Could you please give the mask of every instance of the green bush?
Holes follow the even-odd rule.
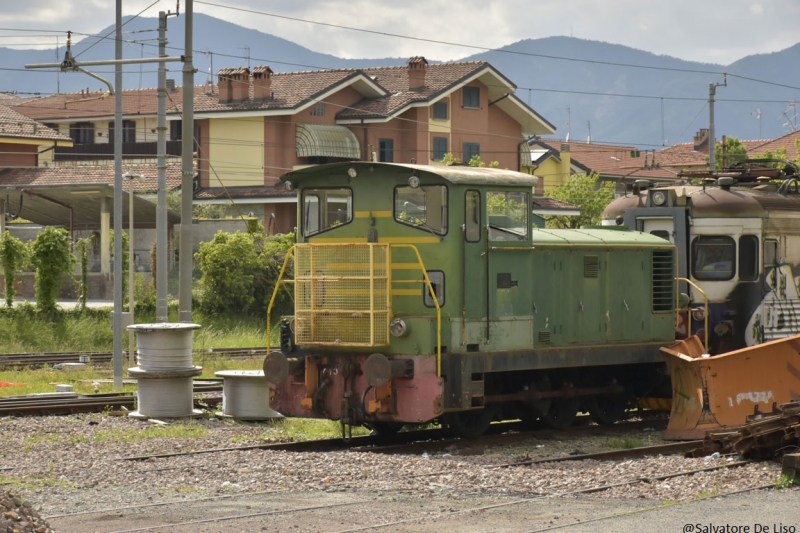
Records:
[[[4,231],[0,237],[0,262],[2,262],[5,290],[5,299],[8,307],[12,307],[16,294],[15,283],[16,273],[25,267],[29,261],[29,251],[25,244],[20,240],[12,236],[8,231]]]
[[[64,228],[47,227],[38,234],[31,246],[33,264],[36,268],[35,281],[35,293],[39,309],[49,312],[56,310],[57,302],[63,278],[72,271],[75,260],[70,248],[70,240],[68,232]]]
[[[268,238],[260,227],[259,231],[229,234],[219,231],[210,242],[203,243],[195,256],[201,273],[200,288],[197,305],[202,312],[211,315],[240,314],[264,316],[286,253],[294,243],[294,234],[287,234]],[[284,295],[280,301],[281,306],[287,303]]]

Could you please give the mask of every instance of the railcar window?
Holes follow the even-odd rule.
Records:
[[[309,236],[349,223],[352,219],[352,190],[343,188],[337,189],[308,189],[303,192],[303,203],[302,224],[304,236]]]
[[[669,231],[665,230],[654,230],[650,232],[650,233],[655,236],[659,237],[668,241],[670,241],[670,235]]]
[[[758,277],[758,237],[751,235],[742,235],[739,239],[739,279],[742,281],[755,281]]]
[[[394,218],[397,222],[440,235],[446,234],[448,227],[448,195],[447,188],[441,184],[433,186],[423,186],[415,188],[405,186],[395,188],[394,195]]]
[[[489,232],[489,239],[495,241],[522,241],[527,240],[530,224],[528,217],[529,209],[529,194],[525,192],[503,192],[489,191],[486,195]]]
[[[692,243],[692,275],[699,280],[729,280],[733,278],[735,271],[736,245],[734,239],[728,236],[701,236],[694,239]]]
[[[466,192],[465,201],[465,237],[468,242],[476,242],[480,241],[481,233],[481,228],[480,195],[478,191],[471,190]]]

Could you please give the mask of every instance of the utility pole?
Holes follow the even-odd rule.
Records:
[[[716,87],[721,86],[727,86],[727,75],[723,73],[723,83],[710,83],[709,86],[709,170],[712,174],[715,170],[715,148],[716,150],[715,135],[714,108],[714,99],[716,92]]]
[[[193,31],[193,0],[187,0],[185,8],[185,43],[183,75],[182,128],[182,164],[181,197],[180,253],[179,262],[179,322],[192,322],[192,252],[193,248],[192,225],[192,210],[194,170],[193,166],[194,130],[193,123],[194,69],[192,61]]]
[[[114,213],[113,217],[114,231],[114,261],[113,294],[114,305],[113,334],[114,390],[122,389],[122,368],[123,364],[122,351],[122,261],[123,251],[122,244],[122,143],[123,139],[122,116],[122,94],[123,66],[118,62],[122,60],[122,0],[116,0],[116,15],[115,54],[115,84],[116,94],[115,98],[114,173]]]

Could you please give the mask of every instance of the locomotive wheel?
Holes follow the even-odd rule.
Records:
[[[553,398],[550,403],[550,407],[548,411],[541,419],[550,427],[554,429],[562,429],[570,426],[575,419],[580,405],[578,398]]]
[[[364,423],[364,426],[371,430],[371,434],[382,436],[392,436],[398,433],[404,426],[404,424],[400,422],[375,421],[375,422]]]
[[[588,399],[586,403],[591,419],[599,425],[612,425],[621,419],[629,406],[629,402],[627,396],[620,394],[612,395],[594,396]]]
[[[444,423],[452,434],[458,437],[471,439],[476,438],[483,434],[488,428],[494,417],[494,409],[485,407],[484,409],[454,412],[444,414]]]

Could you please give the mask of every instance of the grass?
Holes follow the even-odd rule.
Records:
[[[627,436],[625,437],[607,439],[603,444],[604,447],[618,449],[631,449],[643,447],[650,445],[649,438],[648,441],[639,437]]]
[[[315,419],[285,418],[270,421],[268,424],[273,430],[279,431],[282,435],[294,440],[305,440],[335,438],[341,437],[341,427],[339,422],[333,420]],[[369,434],[369,430],[363,427],[353,427],[353,436],[364,435]]]

